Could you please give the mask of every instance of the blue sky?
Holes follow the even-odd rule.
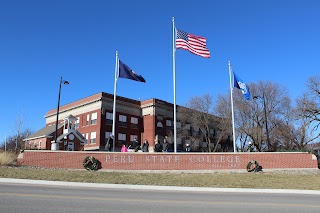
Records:
[[[305,84],[308,78],[319,73],[320,39],[319,14],[320,0],[270,0],[266,1],[254,0],[206,0],[200,1],[184,0],[165,0],[157,1],[139,0],[95,1],[81,0],[13,0],[7,1],[1,0],[0,5],[0,41],[1,105],[0,142],[4,141],[4,136],[13,134],[17,117],[22,114],[24,121],[24,126],[36,131],[45,126],[44,116],[47,111],[57,107],[58,91],[60,76],[69,81],[71,85],[64,85],[61,94],[61,105],[101,92],[113,93],[115,58],[115,52],[119,50],[119,58],[136,72],[146,78],[147,84],[120,78],[117,85],[117,95],[135,99],[157,98],[173,103],[172,39],[172,17],[175,16],[175,24],[178,29],[207,38],[207,45],[211,53],[211,59],[206,59],[192,54],[184,50],[176,50],[176,92],[177,104],[183,105],[193,96],[199,96],[210,93],[213,97],[229,92],[228,60],[230,60],[234,71],[247,83],[262,81],[272,81],[285,86],[293,99],[301,95],[305,88]]]

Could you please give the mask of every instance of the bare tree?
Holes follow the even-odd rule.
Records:
[[[310,77],[307,83],[308,94],[307,92],[306,97],[304,104],[305,115],[310,121],[314,126],[314,131],[315,131],[319,128],[320,124],[320,76],[312,76],[314,77]],[[320,135],[320,133],[318,133],[318,138]]]
[[[241,136],[239,139],[241,142],[241,148],[243,152],[250,142],[256,151],[276,151],[278,144],[276,138],[275,129],[281,124],[284,117],[284,109],[290,108],[290,99],[285,88],[278,84],[270,82],[261,82],[248,84],[252,95],[252,100],[247,101],[243,98],[243,94],[238,90],[234,90],[233,101],[234,99],[235,125],[237,134]]]
[[[231,124],[223,117],[215,116],[213,111],[219,112],[218,109],[214,109],[213,99],[211,95],[207,94],[202,96],[198,96],[190,98],[189,102],[185,106],[187,107],[180,107],[178,110],[178,118],[182,125],[182,128],[179,129],[179,136],[184,138],[190,141],[194,146],[198,146],[202,151],[215,152],[218,148],[218,144],[230,140],[228,136],[226,136],[227,130],[227,125],[230,131]],[[206,147],[201,146],[203,141],[205,141],[207,145]],[[190,131],[190,127],[186,128],[185,127],[191,124],[192,131]],[[220,112],[221,115],[225,115],[225,112]],[[220,109],[224,109],[221,106]]]
[[[303,150],[308,149],[307,145],[315,141],[320,135],[318,128],[320,124],[320,114],[319,110],[320,106],[320,77],[312,77],[307,81],[307,86],[308,92],[304,94],[296,100],[296,106],[290,115],[294,115],[294,119],[291,126],[289,134],[287,134],[287,140],[291,142],[291,149]]]
[[[25,128],[24,125],[24,117],[22,113],[19,113],[17,116],[14,127],[13,126],[12,131],[13,133],[7,137],[6,141],[3,142],[3,145],[4,146],[0,147],[2,149],[6,148],[4,143],[6,143],[6,147],[8,151],[13,151],[18,152],[22,149],[24,149],[24,142],[23,140],[29,136],[32,132],[29,128]]]
[[[219,132],[219,135],[218,133],[214,136],[216,136],[216,142],[215,146],[214,151],[216,151],[220,143],[228,141],[233,142],[230,138],[232,135],[231,106],[230,101],[231,101],[229,97],[218,95],[216,105],[215,103],[214,109],[214,113],[216,116],[216,128]]]

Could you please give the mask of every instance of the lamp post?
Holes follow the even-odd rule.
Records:
[[[54,144],[52,148],[52,150],[56,150],[57,149],[56,145],[57,143],[57,139],[58,123],[59,109],[60,105],[60,101],[61,87],[62,84],[68,85],[69,83],[68,81],[62,80],[62,75],[60,78],[59,90],[58,97],[58,103],[56,117],[55,135]]]
[[[259,98],[263,99],[264,116],[265,118],[265,124],[267,139],[268,149],[270,145],[270,140],[269,136],[268,125],[267,117],[266,106],[265,95],[263,91],[263,95],[262,97],[260,96],[253,96],[253,99],[257,99]]]

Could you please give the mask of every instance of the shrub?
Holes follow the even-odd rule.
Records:
[[[6,152],[0,152],[0,166],[6,166],[15,164],[17,156],[16,158],[16,155],[14,153]]]

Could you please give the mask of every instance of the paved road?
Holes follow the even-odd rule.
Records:
[[[256,191],[241,189],[237,191],[227,190],[198,190],[198,188],[182,187],[168,187],[128,186],[124,187],[105,184],[89,184],[73,183],[33,181],[33,184],[21,183],[25,181],[9,181],[6,179],[0,179],[0,212],[7,213],[19,212],[28,213],[40,212],[71,213],[75,212],[79,213],[86,212],[137,212],[141,213],[148,212],[164,212],[168,213],[175,212],[199,212],[203,213],[210,212],[246,212],[250,213],[257,212],[288,212],[292,213],[299,212],[320,212],[320,191],[314,191],[281,190],[269,191]]]

